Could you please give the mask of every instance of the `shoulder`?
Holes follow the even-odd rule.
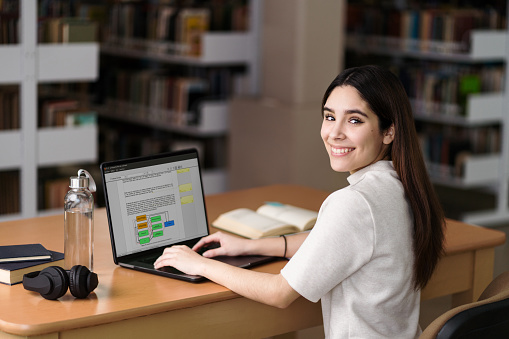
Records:
[[[341,207],[341,213],[346,212],[345,208],[355,206],[360,207],[367,204],[363,196],[358,190],[351,186],[347,186],[330,194],[324,201],[322,205],[322,210],[331,208],[334,209]]]
[[[372,211],[369,203],[363,194],[349,186],[332,193],[325,199],[319,213],[319,219],[322,224],[330,224],[330,227],[336,228],[339,224],[346,228],[355,227],[360,224],[368,227],[372,227]]]
[[[393,166],[391,161],[380,161],[365,168],[360,171],[355,173],[348,178],[350,185],[349,187],[359,193],[366,197],[375,197],[378,199],[385,196],[386,198],[400,196],[404,195],[404,190],[403,185],[396,171]]]

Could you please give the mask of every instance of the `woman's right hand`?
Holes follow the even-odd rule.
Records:
[[[219,247],[209,249],[203,253],[203,256],[209,258],[222,255],[229,256],[235,256],[248,254],[246,251],[246,245],[249,239],[241,238],[235,236],[220,232],[216,232],[206,237],[204,237],[194,245],[192,249],[195,251],[199,250],[201,247],[209,245],[216,243],[219,244]]]

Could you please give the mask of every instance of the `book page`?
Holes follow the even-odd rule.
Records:
[[[282,232],[291,232],[292,228],[295,232],[295,228],[283,222],[259,214],[252,210],[245,208],[240,208],[228,212],[221,215],[217,220],[212,223],[213,226],[219,228],[250,238],[259,238],[263,236],[282,234]]]
[[[309,229],[314,225],[318,216],[317,212],[302,208],[286,204],[276,203],[267,203],[258,208],[257,211],[260,214],[280,221],[286,223],[294,225],[298,227],[301,231]]]

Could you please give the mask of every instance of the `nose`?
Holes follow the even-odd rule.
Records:
[[[332,127],[329,134],[330,138],[335,139],[343,140],[347,137],[346,136],[344,132],[344,128],[343,124],[339,121],[336,121],[334,125]]]

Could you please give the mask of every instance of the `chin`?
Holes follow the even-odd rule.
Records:
[[[343,166],[334,162],[335,161],[331,161],[330,165],[333,171],[341,173],[345,172],[349,172],[350,170],[350,169]]]

